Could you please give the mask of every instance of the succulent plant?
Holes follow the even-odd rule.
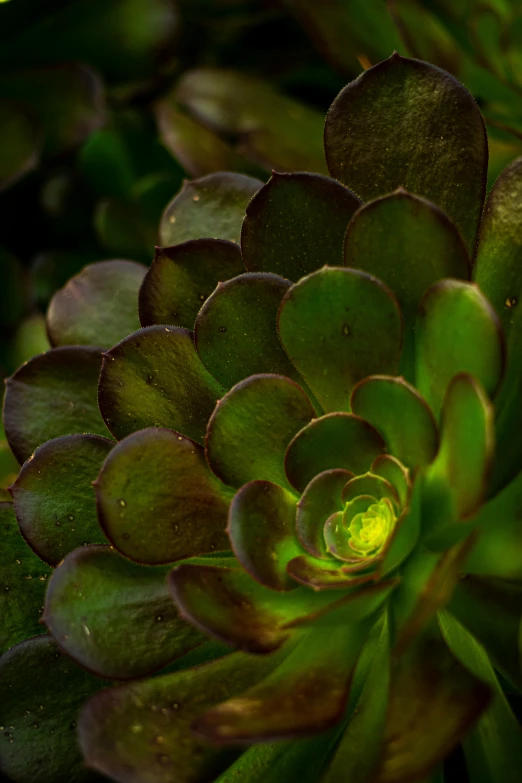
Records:
[[[522,775],[521,731],[512,709],[522,685],[519,638],[522,609],[522,496],[520,287],[522,161],[516,161],[501,174],[486,202],[487,138],[480,110],[463,85],[435,66],[395,55],[363,73],[337,96],[325,120],[325,155],[331,177],[308,173],[274,174],[267,184],[241,174],[216,173],[186,184],[163,214],[160,247],[151,268],[120,260],[90,265],[53,297],[46,322],[53,349],[28,361],[8,380],[4,408],[5,433],[22,468],[11,490],[14,504],[0,504],[6,532],[2,558],[4,637],[0,673],[0,770],[20,783],[94,780],[75,745],[76,728],[87,767],[121,783],[336,781],[391,783],[443,779],[443,761],[461,742],[470,781],[508,783]],[[46,585],[43,621],[49,633],[34,637]]]

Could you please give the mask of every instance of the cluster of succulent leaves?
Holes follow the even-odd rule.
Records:
[[[327,9],[312,0],[97,0],[20,0],[0,3],[0,114],[1,126],[0,181],[3,236],[0,251],[4,285],[0,294],[0,367],[5,373],[16,368],[19,321],[46,305],[53,292],[86,263],[110,256],[148,263],[160,212],[178,188],[184,173],[199,177],[225,168],[266,179],[272,167],[279,171],[304,170],[327,174],[320,144],[320,130],[325,112],[344,81],[396,50],[443,66],[467,85],[479,101],[490,130],[490,179],[522,151],[518,69],[520,2],[513,0],[430,0],[329,0]],[[44,339],[43,323],[34,320],[28,323]]]
[[[187,183],[165,211],[160,231],[164,243],[150,268],[118,259],[90,265],[54,296],[46,318],[52,349],[29,360],[7,382],[3,421],[11,449],[22,466],[11,490],[13,501],[0,504],[4,532],[0,589],[3,655],[0,661],[0,768],[14,783],[89,781],[103,776],[122,783],[336,781],[395,783],[443,779],[443,761],[460,742],[472,783],[511,783],[522,775],[521,729],[512,710],[522,685],[519,638],[522,609],[522,497],[520,275],[522,161],[516,161],[501,174],[485,203],[488,145],[481,112],[467,90],[449,74],[424,62],[394,56],[368,70],[341,91],[326,117],[324,144],[329,174],[276,172],[266,184],[239,173],[215,173]]]

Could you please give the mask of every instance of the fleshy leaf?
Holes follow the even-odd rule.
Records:
[[[397,492],[401,506],[405,504],[411,489],[410,471],[401,464],[396,458],[387,454],[377,456],[371,466],[371,472],[381,477],[392,485]]]
[[[129,783],[146,775],[148,783],[169,783],[175,774],[179,783],[191,783],[213,779],[237,757],[238,751],[217,749],[197,739],[190,729],[191,724],[205,709],[244,692],[248,688],[266,677],[288,654],[286,647],[268,656],[251,655],[238,652],[201,666],[105,690],[87,702],[80,715],[79,726],[80,743],[88,765],[123,783]]]
[[[472,673],[486,683],[494,693],[492,701],[477,723],[463,739],[463,747],[466,759],[466,765],[470,771],[472,780],[478,783],[509,783],[522,766],[522,730],[499,684],[497,677],[486,652],[478,641],[448,612],[443,612],[439,619],[442,631],[452,651]]]
[[[208,68],[199,68],[184,72],[176,87],[176,98],[197,119],[211,128],[229,135],[239,135],[238,152],[267,170],[274,169],[281,171],[309,171],[327,174],[322,139],[324,116],[321,112],[278,92],[272,83],[250,75],[228,69]]]
[[[390,482],[378,475],[369,472],[352,478],[344,485],[341,495],[343,503],[347,503],[362,495],[366,495],[379,500],[386,497],[396,505],[400,505],[400,501],[398,492]]]
[[[364,205],[355,215],[347,229],[344,248],[344,258],[346,266],[363,270],[383,281],[396,294],[404,319],[404,349],[401,363],[408,380],[412,380],[413,346],[413,329],[418,305],[427,288],[442,278],[469,278],[470,264],[468,254],[458,231],[442,210],[426,200],[401,189]]]
[[[106,460],[96,483],[96,497],[100,522],[109,539],[118,550],[135,561],[152,565],[173,562],[180,559],[221,549],[230,549],[225,531],[230,492],[214,475],[207,466],[202,447],[173,431],[151,428],[130,435],[117,445]]]
[[[501,321],[507,344],[507,360],[506,375],[496,401],[497,420],[496,427],[498,446],[492,479],[492,490],[497,491],[509,481],[519,470],[521,452],[520,439],[513,436],[513,431],[519,429],[522,424],[521,408],[519,403],[522,365],[521,338],[522,287],[520,271],[522,262],[522,222],[520,218],[519,206],[522,193],[522,159],[518,158],[502,173],[492,189],[486,204],[481,230],[481,238],[473,277],[495,309]]]
[[[162,246],[169,246],[196,239],[207,238],[222,239],[240,243],[241,225],[248,202],[263,184],[261,181],[242,174],[227,172],[217,172],[184,184],[182,190],[167,206],[162,217],[160,227],[160,241]]]
[[[214,472],[227,484],[237,487],[256,479],[270,480],[283,486],[288,486],[284,468],[285,450],[296,433],[314,417],[313,407],[301,387],[288,378],[275,375],[254,375],[239,383],[219,401],[209,421],[206,438],[207,457]]]
[[[60,437],[47,442],[38,448],[33,457],[25,463],[11,489],[17,518],[24,537],[41,559],[53,566],[57,565],[67,553],[84,544],[105,543],[106,539],[98,524],[94,491],[91,484],[98,474],[104,460],[114,445],[112,441],[98,436],[78,434]]]
[[[296,533],[301,544],[311,554],[318,558],[327,557],[326,549],[323,531],[325,522],[333,513],[341,511],[343,507],[342,494],[343,488],[353,475],[350,471],[339,469],[331,469],[320,473],[312,479],[305,489],[297,505],[296,520]]]
[[[352,412],[372,424],[383,437],[388,451],[409,468],[425,467],[433,460],[438,448],[438,436],[437,427],[431,410],[417,390],[401,378],[375,376],[362,380],[352,391],[350,402]]]
[[[473,518],[473,524],[479,533],[474,546],[466,562],[467,573],[518,581],[522,580],[522,529],[520,522],[522,515],[522,472],[500,492],[481,507]]]
[[[148,326],[158,324],[175,324],[192,330],[198,312],[206,298],[211,294],[218,283],[236,276],[244,272],[242,257],[238,246],[230,242],[217,239],[197,239],[167,248],[157,248],[154,260],[144,279],[139,294],[139,313],[142,326]]]
[[[194,346],[191,331],[177,327],[153,326],[139,330],[121,342],[105,354],[100,377],[98,401],[102,415],[110,431],[119,439],[135,431],[149,427],[164,427],[178,431],[198,442],[202,442],[208,420],[218,399],[225,391],[203,366]]]
[[[182,619],[170,597],[166,581],[167,569],[148,567],[132,563],[107,546],[90,546],[74,550],[56,569],[49,583],[43,620],[61,648],[84,667],[103,677],[118,679],[131,679],[145,676],[164,667],[168,663],[205,641],[201,633]],[[131,644],[125,643],[127,637],[133,640]]]
[[[473,538],[469,537],[465,542],[456,545],[441,555],[424,551],[417,552],[407,560],[400,572],[401,581],[391,600],[391,608],[396,648],[399,653],[404,651],[413,638],[419,635],[431,621],[437,612],[448,604],[459,582],[466,557],[473,544]]]
[[[476,285],[454,280],[446,280],[435,284],[427,291],[420,304],[416,323],[415,342],[416,354],[415,385],[437,416],[448,384],[454,375],[465,372],[475,377],[482,385],[490,397],[496,392],[504,371],[504,343],[499,320],[494,310]],[[474,350],[474,346],[480,346],[480,350]]]
[[[408,780],[420,780],[430,772],[454,747],[487,705],[490,697],[490,689],[465,668],[453,655],[439,636],[426,633],[416,639],[395,662],[392,672],[390,696],[384,739],[385,745],[379,771],[372,779],[379,783],[402,783]]]
[[[41,139],[41,131],[34,119],[19,106],[6,101],[0,101],[0,126],[2,130],[0,140],[0,191],[14,183],[37,165],[40,153]]]
[[[210,562],[206,565],[181,564],[172,571],[169,578],[170,589],[181,614],[198,627],[221,640],[239,647],[247,652],[264,653],[277,649],[285,642],[292,630],[288,627],[338,600],[343,594],[322,594],[302,588],[287,592],[277,592],[258,583],[233,561],[236,567],[217,567]]]
[[[519,626],[522,613],[522,592],[519,585],[496,580],[479,578],[470,575],[461,580],[457,586],[448,609],[473,636],[484,645],[494,666],[502,672],[518,689],[522,691],[522,675],[518,641]]]
[[[429,536],[442,534],[444,526],[464,519],[477,510],[485,497],[494,447],[494,428],[492,407],[479,383],[471,375],[459,374],[450,382],[443,403],[440,447],[436,458],[425,474],[422,495],[422,515],[424,532]]]
[[[76,725],[78,710],[88,697],[107,684],[80,667],[59,649],[52,638],[45,635],[25,641],[8,651],[0,660],[0,721],[3,727],[0,737],[0,769],[11,781],[33,781],[37,783],[95,783],[101,780],[97,774],[86,768],[77,742]]]
[[[87,345],[109,348],[140,327],[137,312],[138,292],[146,271],[145,267],[132,261],[110,260],[90,265],[84,268],[80,274],[70,280],[63,289],[57,292],[51,301],[47,316],[48,333],[53,346],[70,345]]]
[[[331,761],[321,779],[321,783],[339,783],[344,780],[356,780],[362,783],[372,779],[371,775],[378,763],[386,720],[389,689],[390,665],[390,648],[388,626],[386,622],[378,638],[372,644],[372,663],[367,674],[354,710],[344,731]],[[372,640],[367,641],[367,649]]]
[[[248,206],[241,234],[241,247],[247,270],[253,272],[272,272],[294,281],[326,264],[337,266],[342,265],[342,250],[345,231],[351,217],[361,202],[353,193],[339,183],[327,177],[305,173],[281,174],[274,172],[268,183],[257,193]]]
[[[301,280],[289,289],[282,302],[278,320],[279,335],[286,352],[316,396],[326,412],[349,410],[349,396],[355,384],[369,375],[381,373],[393,375],[397,370],[401,351],[402,331],[402,317],[395,298],[386,286],[365,273],[354,270],[326,267]]]
[[[485,192],[487,169],[487,143],[485,127],[479,108],[466,88],[446,72],[425,62],[404,58],[395,52],[390,58],[367,70],[342,90],[328,112],[325,131],[325,151],[330,174],[352,189],[365,201],[391,192],[401,185],[411,192],[428,199],[444,210],[459,228],[469,253],[473,256]]]
[[[46,580],[53,571],[33,553],[20,534],[16,520],[13,505],[9,502],[0,502],[0,526],[2,541],[0,552],[0,615],[2,619],[0,630],[0,653],[26,638],[44,632],[39,622],[45,596]]]
[[[195,177],[201,177],[218,171],[236,171],[255,174],[260,173],[258,167],[251,163],[237,152],[214,132],[196,121],[191,117],[180,110],[175,99],[172,95],[168,95],[155,105],[154,110],[162,142],[189,175]]]
[[[229,537],[235,554],[247,572],[263,585],[276,590],[284,591],[297,587],[286,572],[286,564],[302,551],[295,535],[296,500],[292,494],[276,484],[266,481],[252,481],[241,488],[236,494],[230,507],[228,526]]]
[[[197,316],[194,329],[196,347],[205,366],[224,387],[228,388],[246,377],[257,373],[270,372],[298,378],[282,347],[277,334],[276,323],[279,306],[291,283],[278,276],[266,273],[246,273],[219,285],[203,305]]]
[[[315,590],[336,590],[359,586],[374,579],[375,575],[374,571],[368,572],[368,564],[365,560],[358,566],[358,570],[343,568],[339,560],[332,558],[328,560],[315,558],[305,554],[293,558],[287,565],[287,572],[294,580]]]
[[[300,431],[289,444],[285,458],[285,470],[289,481],[295,488],[302,492],[313,478],[323,471],[338,468],[345,469],[357,475],[366,472],[375,458],[385,450],[384,442],[380,434],[367,422],[353,414],[343,413],[331,413],[314,420]]]
[[[221,704],[204,713],[193,724],[194,731],[209,741],[220,743],[254,742],[297,737],[304,734],[323,730],[335,724],[341,717],[347,702],[351,680],[356,663],[370,625],[367,622],[328,629],[329,644],[324,644],[321,631],[313,629],[303,637],[283,663],[263,681],[239,696]]]
[[[7,380],[3,414],[6,435],[13,452],[20,463],[24,462],[38,446],[46,441],[59,436],[79,432],[88,432],[104,436],[108,431],[101,417],[96,398],[96,392],[101,364],[101,356],[99,350],[87,347],[59,347],[33,358],[21,367]]]

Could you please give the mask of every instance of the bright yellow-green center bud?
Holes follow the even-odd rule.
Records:
[[[392,531],[397,517],[391,502],[387,497],[368,506],[366,511],[355,514],[352,518],[348,527],[348,531],[350,535],[349,545],[355,554],[366,556],[377,553],[385,543]]]

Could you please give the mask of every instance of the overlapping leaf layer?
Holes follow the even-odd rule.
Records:
[[[522,593],[520,390],[519,299],[522,167],[516,162],[501,175],[488,199],[481,226],[487,169],[487,139],[481,113],[466,89],[450,75],[426,63],[393,55],[345,87],[326,118],[325,151],[331,178],[321,173],[274,174],[266,184],[240,174],[216,173],[187,184],[166,211],[161,234],[173,244],[159,249],[150,270],[126,261],[92,264],[55,296],[47,316],[53,348],[25,364],[8,381],[4,409],[5,432],[22,467],[3,509],[10,540],[3,572],[8,630],[3,659],[0,768],[20,783],[88,781],[98,772],[118,782],[171,783],[306,781],[376,783],[441,780],[443,759],[462,741],[471,783],[509,783],[522,775],[521,731],[505,693],[517,693],[522,685],[519,643]],[[43,592],[34,581],[48,582],[42,620],[49,634],[33,637]],[[80,705],[78,748],[70,728]]]

